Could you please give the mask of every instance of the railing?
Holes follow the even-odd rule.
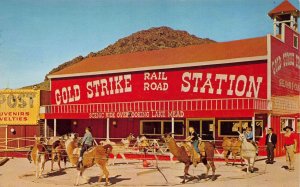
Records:
[[[0,138],[0,151],[24,151],[29,150],[30,147],[34,144],[35,138],[33,137],[20,137],[16,138],[10,138],[4,139],[6,138]]]
[[[31,146],[33,146],[35,141],[35,137],[31,137],[23,138],[25,137],[20,137],[18,138],[10,138],[7,140],[7,144],[5,144],[5,139],[3,138],[0,139],[0,153],[3,152],[24,152],[18,154],[26,158],[27,154],[28,153],[23,153],[29,151]],[[156,154],[168,156],[170,157],[170,160],[173,160],[173,155],[170,153],[166,143],[159,139],[146,139],[149,143],[149,147],[147,147],[146,154]],[[144,150],[140,149],[137,140],[133,140],[129,145],[129,146],[125,153],[134,154],[145,154]],[[223,140],[212,140],[215,144],[215,158],[224,158],[222,144]],[[123,138],[110,138],[109,141],[116,142],[121,142],[119,141]],[[98,145],[99,144],[101,140],[106,140],[106,138],[94,138]],[[185,142],[185,140],[180,139],[182,140],[176,140],[176,142],[179,146],[182,142]],[[21,146],[21,144],[25,144],[25,141],[27,145],[23,146]],[[260,149],[265,149],[264,145],[263,147],[260,147]],[[8,144],[14,144],[12,146],[8,146]],[[51,139],[51,136],[46,139]],[[233,158],[231,156],[231,154],[229,158]],[[30,142],[32,143],[27,143]]]
[[[271,103],[268,99],[246,98],[229,98],[227,99],[203,99],[181,100],[155,101],[143,101],[121,102],[103,103],[81,104],[75,104],[53,105],[45,105],[41,111],[45,111],[45,113],[80,113],[103,112],[134,112],[169,111],[200,111],[223,110],[247,110],[251,109],[256,110],[271,110]]]

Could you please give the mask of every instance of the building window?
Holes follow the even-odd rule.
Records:
[[[260,121],[255,121],[255,136],[258,137],[262,137],[263,135],[263,121],[259,120]],[[242,123],[242,132],[244,132],[245,131],[247,127],[252,127],[252,121],[250,120],[248,121],[244,121],[240,122]]]
[[[182,121],[175,121],[174,124],[174,134],[177,136],[183,136],[184,134],[184,122]],[[170,133],[172,130],[172,122],[170,121],[164,121],[163,124],[163,134],[168,133]]]
[[[293,40],[293,45],[297,50],[298,48],[298,44],[299,46],[298,41],[298,36],[294,35]]]
[[[218,124],[219,124],[219,135],[220,137],[225,136],[237,136],[239,135],[237,131],[241,132],[242,134],[246,129],[248,127],[252,127],[252,121],[250,120],[220,120]],[[263,135],[263,121],[261,120],[256,120],[255,123],[255,137],[262,137]]]
[[[300,133],[300,118],[298,118],[297,121],[297,133]]]
[[[161,121],[143,121],[142,124],[142,134],[149,135],[161,135],[161,128],[162,126]]]
[[[172,121],[170,120],[162,120],[164,121],[158,120],[152,120],[154,121],[148,120],[144,120],[142,121],[141,122],[141,131],[140,129],[141,134],[146,135],[163,135],[163,134],[172,132]],[[175,121],[174,122],[174,134],[177,136],[183,136],[184,134],[184,121],[177,120]]]
[[[215,123],[214,119],[208,118],[188,118],[187,121],[187,128],[190,128],[188,127],[193,127],[194,128],[196,133],[204,140],[211,140],[215,138]],[[188,129],[187,129],[186,134],[186,136],[189,136],[189,132]]]
[[[281,129],[281,133],[283,133],[286,131],[282,130],[287,126],[292,127],[295,132],[295,119],[293,118],[281,118],[280,121]]]
[[[240,121],[219,121],[219,136],[237,136],[239,135],[237,131],[240,131],[241,126],[240,125]]]

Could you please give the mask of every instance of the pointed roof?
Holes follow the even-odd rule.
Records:
[[[284,1],[268,13],[268,14],[272,19],[275,15],[280,14],[284,14],[289,13],[294,14],[294,15],[299,17],[300,16],[299,11],[296,7],[291,4],[288,0],[284,0]]]

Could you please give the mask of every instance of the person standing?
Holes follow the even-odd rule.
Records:
[[[80,168],[80,164],[82,164],[83,156],[84,152],[88,150],[91,146],[92,148],[93,142],[94,140],[92,135],[91,133],[91,129],[90,127],[86,127],[85,129],[85,133],[83,138],[82,141],[82,147],[80,151],[80,156],[78,161],[77,168]]]
[[[285,130],[285,133],[283,137],[283,141],[284,145],[283,150],[287,151],[286,152],[286,159],[288,166],[289,171],[293,171],[294,169],[295,158],[294,155],[296,153],[297,149],[297,140],[296,135],[292,132],[293,130],[293,128],[289,126],[287,126],[282,130]]]
[[[265,142],[266,147],[267,151],[267,158],[266,163],[269,164],[273,164],[274,162],[274,150],[276,147],[277,139],[277,135],[273,133],[273,129],[271,128],[269,128],[267,132],[267,134]]]

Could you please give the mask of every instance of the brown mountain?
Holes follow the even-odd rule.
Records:
[[[45,81],[39,84],[35,85],[38,89],[44,89],[48,90],[50,89],[49,85],[49,81],[47,81],[47,75],[58,71],[66,67],[79,62],[86,58],[98,56],[103,56],[108,55],[128,53],[143,51],[157,50],[159,49],[180,47],[192,45],[198,45],[216,42],[207,38],[199,38],[193,35],[192,35],[185,31],[175,30],[171,28],[167,27],[154,27],[156,28],[151,28],[147,30],[143,30],[132,34],[119,40],[113,44],[97,52],[93,52],[89,53],[86,57],[79,56],[69,61],[64,63],[53,69],[45,76]],[[33,86],[28,86],[29,87],[31,88]]]

